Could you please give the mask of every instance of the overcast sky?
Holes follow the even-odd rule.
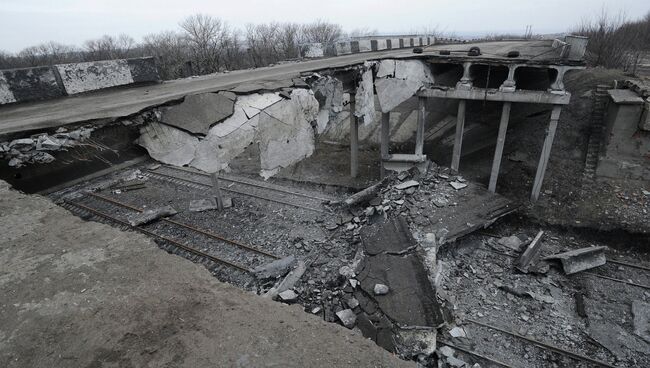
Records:
[[[204,13],[219,17],[235,27],[242,27],[249,23],[276,21],[309,22],[320,18],[340,24],[348,31],[358,28],[375,29],[383,33],[407,33],[422,27],[437,27],[442,31],[464,35],[505,32],[523,33],[526,25],[532,25],[534,33],[547,33],[564,32],[586,17],[593,17],[604,7],[612,13],[623,11],[631,18],[638,18],[650,11],[650,0],[409,0],[170,0],[0,0],[0,50],[15,52],[25,47],[51,40],[62,43],[79,45],[85,40],[107,34],[116,35],[124,32],[139,41],[143,35],[166,30],[175,30],[180,20],[193,13]]]

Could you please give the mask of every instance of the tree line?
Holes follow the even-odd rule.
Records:
[[[264,24],[249,24],[243,30],[231,27],[219,18],[203,14],[195,14],[180,22],[178,30],[155,33],[144,36],[141,42],[137,42],[131,37],[124,34],[117,36],[106,35],[100,38],[86,41],[80,46],[65,45],[57,42],[48,42],[26,48],[14,54],[0,51],[0,69],[20,68],[68,63],[151,56],[155,57],[161,76],[165,80],[224,71],[265,66],[284,60],[296,59],[300,57],[300,45],[307,43],[321,43],[326,47],[333,47],[335,42],[352,36],[373,34],[377,31],[357,30],[346,35],[340,25],[322,20],[306,24],[273,22]]]

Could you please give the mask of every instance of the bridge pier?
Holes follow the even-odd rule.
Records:
[[[358,120],[355,114],[355,102],[354,97],[351,97],[350,102],[350,167],[350,173],[351,177],[356,178],[358,175],[358,166],[359,168],[358,159],[359,144],[358,137]]]
[[[502,156],[506,135],[512,103],[510,102],[504,102],[503,105],[497,140],[492,167],[488,189],[490,192],[495,193],[496,187]]]
[[[451,168],[454,172],[458,172],[462,146],[462,142],[465,122],[466,104],[466,100],[460,100],[459,102],[458,109],[456,127],[454,144],[452,158]]]
[[[553,142],[561,111],[561,106],[555,105],[552,111],[549,126],[546,132],[546,135],[540,156],[531,196],[531,201],[537,201],[540,193],[542,184],[547,166],[550,155]]]

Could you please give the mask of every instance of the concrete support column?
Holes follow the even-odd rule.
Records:
[[[459,100],[455,137],[452,159],[451,168],[453,171],[458,172],[462,146],[462,141],[464,129],[465,120],[466,102],[465,100]]]
[[[418,97],[418,108],[417,123],[416,138],[415,155],[419,156],[423,156],[424,136],[425,125],[426,105],[426,97]]]
[[[564,92],[565,88],[563,81],[564,76],[567,70],[567,67],[563,66],[556,66],[552,68],[557,71],[557,75],[555,79],[550,86],[550,92],[557,92],[559,91]]]
[[[355,102],[353,98],[351,98],[350,103],[350,161],[350,169],[351,177],[357,177],[358,173],[358,145],[359,147],[358,138],[358,120],[354,113],[355,113]]]
[[[463,69],[464,69],[462,78],[460,80],[457,84],[456,88],[461,89],[468,89],[472,87],[472,82],[471,71],[470,71],[472,63],[470,62],[465,62],[463,65]]]
[[[519,65],[510,65],[509,68],[508,75],[507,79],[503,82],[499,89],[500,91],[505,92],[514,92],[516,88],[516,82],[514,76],[515,76],[515,72],[518,66]]]
[[[494,156],[490,179],[488,188],[490,192],[495,193],[503,150],[504,146],[511,108],[511,102],[503,102],[502,112]]]
[[[545,140],[543,145],[537,170],[533,185],[531,197],[531,201],[536,201],[539,197],[540,192],[548,162],[550,155],[553,142],[562,107],[556,104],[553,108],[549,125],[546,134]]]
[[[389,153],[390,135],[390,113],[389,112],[385,113],[382,113],[381,122],[381,134],[380,141],[381,147],[380,151],[381,159],[381,178],[385,177],[385,173],[384,160],[388,157]]]

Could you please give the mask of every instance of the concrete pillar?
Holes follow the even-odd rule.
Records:
[[[419,156],[423,156],[424,136],[425,123],[426,105],[426,97],[418,97],[418,108],[417,123],[416,138],[415,155]]]
[[[502,156],[506,135],[511,107],[511,102],[503,102],[502,112],[494,156],[490,179],[488,188],[490,192],[495,193]]]
[[[502,84],[499,89],[500,91],[505,92],[514,92],[516,88],[516,82],[514,77],[516,69],[517,69],[518,65],[510,65],[508,74],[507,78]]]
[[[350,103],[350,161],[350,167],[351,177],[357,177],[358,173],[358,120],[354,113],[355,111],[355,102],[353,98],[351,98]]]
[[[462,146],[462,141],[465,121],[466,101],[464,100],[459,100],[456,129],[455,136],[452,159],[451,168],[453,171],[458,172]]]
[[[465,62],[463,65],[463,69],[464,69],[462,78],[460,80],[457,84],[456,88],[461,89],[468,89],[472,87],[472,79],[470,70],[472,63],[470,62]]]
[[[562,107],[558,105],[553,107],[549,127],[546,132],[546,135],[539,161],[531,195],[531,201],[536,201],[539,197],[540,192],[548,162],[550,155],[553,142]]]
[[[381,159],[381,167],[380,169],[382,178],[385,177],[385,173],[384,160],[388,157],[389,153],[390,135],[390,113],[389,112],[385,113],[382,113],[381,122],[381,134],[380,141],[381,147],[380,151]]]
[[[557,71],[557,75],[554,81],[551,83],[549,92],[558,91],[564,91],[565,87],[563,83],[563,79],[565,74],[567,70],[567,66],[553,66],[552,68],[556,70]]]

